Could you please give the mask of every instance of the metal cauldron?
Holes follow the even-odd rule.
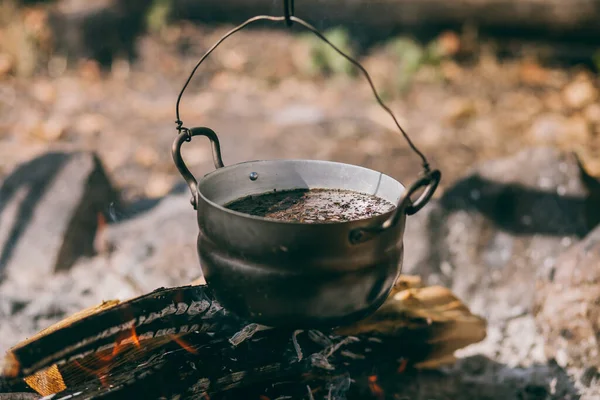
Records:
[[[295,328],[334,326],[353,322],[372,313],[384,302],[401,270],[403,255],[403,237],[406,215],[414,214],[428,202],[438,185],[441,175],[438,170],[430,170],[425,157],[416,149],[391,112],[381,101],[366,71],[354,60],[339,50],[313,27],[299,18],[289,16],[283,17],[260,16],[252,18],[228,33],[204,55],[186,82],[177,101],[177,119],[179,134],[172,147],[173,160],[192,191],[192,204],[197,211],[199,231],[197,244],[202,271],[209,287],[224,306],[239,316],[265,325]],[[224,167],[219,141],[215,132],[205,127],[185,128],[179,118],[179,105],[182,94],[201,62],[228,36],[257,20],[293,21],[313,32],[361,70],[369,82],[378,101],[392,117],[411,146],[423,160],[425,172],[409,189],[389,176],[363,167],[335,162],[312,160],[287,160],[251,161]],[[392,211],[371,218],[346,222],[310,223],[285,222],[245,214],[227,209],[223,206],[244,196],[303,188],[345,189],[374,195],[398,205]],[[206,175],[198,183],[181,158],[181,146],[195,136],[204,136],[210,139],[216,170]],[[417,201],[411,201],[411,195],[424,188]]]

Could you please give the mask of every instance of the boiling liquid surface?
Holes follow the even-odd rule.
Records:
[[[296,189],[296,190],[272,192],[240,198],[224,206],[229,209],[256,216],[290,222],[317,223],[350,221],[368,218],[385,213],[393,209],[396,205],[380,198],[372,195],[347,190],[329,189]]]

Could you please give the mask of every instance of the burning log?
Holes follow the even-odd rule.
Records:
[[[0,369],[2,392],[22,392],[25,385],[42,396],[61,393],[52,399],[144,397],[149,398],[234,398],[241,389],[245,398],[276,398],[280,396],[315,398],[339,398],[349,390],[366,390],[377,398],[380,390],[377,377],[386,372],[401,372],[408,368],[431,368],[450,361],[455,350],[485,338],[486,321],[474,315],[448,290],[439,286],[423,287],[418,278],[401,277],[386,302],[375,314],[355,324],[328,331],[291,331],[245,322],[231,314],[214,300],[208,287],[202,284],[159,290],[124,302],[111,301],[73,315],[14,347],[5,357]]]

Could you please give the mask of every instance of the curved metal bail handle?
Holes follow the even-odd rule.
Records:
[[[379,227],[360,229],[355,236],[363,238],[369,235],[363,235],[364,232],[377,232],[393,226],[399,219],[403,212],[414,214],[427,203],[438,185],[441,174],[437,170],[431,171],[426,157],[417,148],[400,125],[395,116],[388,106],[384,104],[375,87],[369,74],[361,64],[338,48],[313,26],[301,19],[290,14],[290,9],[294,5],[285,0],[285,16],[281,17],[267,16],[256,16],[247,20],[224,35],[209,49],[197,63],[185,83],[178,96],[176,106],[177,128],[183,138],[178,138],[174,144],[173,156],[176,164],[189,185],[195,199],[191,201],[196,202],[197,183],[183,162],[179,153],[179,149],[183,141],[189,141],[194,134],[194,129],[209,129],[207,128],[195,128],[191,130],[184,127],[180,117],[180,104],[183,94],[200,65],[225,39],[249,25],[260,20],[285,21],[288,25],[294,22],[309,30],[327,44],[335,51],[359,69],[367,80],[378,103],[392,118],[412,150],[421,158],[424,172],[424,176],[415,183],[407,192],[391,218]],[[213,158],[216,165],[223,166],[220,155],[220,149],[215,151],[215,144],[219,149],[218,139],[212,130],[211,136],[204,134],[209,137],[213,143]],[[407,205],[410,201],[410,195],[423,186],[428,186],[421,197],[413,205]],[[177,146],[177,154],[174,152]]]
[[[176,118],[177,130],[180,131],[187,129],[183,125],[183,123],[180,117],[180,104],[184,93],[199,67],[217,47],[229,37],[249,25],[260,20],[283,21],[290,21],[295,18],[287,15],[284,17],[262,16],[256,16],[247,20],[229,31],[210,47],[205,54],[201,57],[192,70],[181,90],[177,98],[176,105]],[[286,4],[286,13],[287,11],[287,2]]]
[[[394,121],[397,127],[411,148],[421,159],[424,171],[427,175],[430,169],[428,161],[421,151],[414,145],[408,135],[400,125],[395,116],[388,106],[384,104],[375,87],[370,76],[364,67],[357,61],[345,53],[326,38],[323,34],[310,24],[299,18],[289,14],[291,8],[293,8],[293,4],[287,2],[290,0],[284,0],[286,15],[282,17],[268,16],[256,16],[247,20],[243,23],[229,31],[210,48],[197,63],[184,85],[177,99],[176,107],[177,125],[180,132],[184,129],[183,124],[180,118],[180,104],[183,94],[198,68],[204,61],[225,39],[249,25],[260,20],[281,21],[286,21],[289,25],[293,21],[313,33],[339,54],[359,69],[367,80],[378,103],[391,117]]]
[[[439,184],[441,177],[441,173],[438,169],[427,172],[411,185],[403,194],[393,214],[385,221],[379,225],[355,229],[351,231],[349,240],[353,244],[358,244],[369,240],[380,233],[396,225],[403,215],[403,213],[407,215],[413,215],[425,206],[432,197]],[[411,196],[421,188],[425,188],[417,200],[412,201]]]
[[[192,195],[191,202],[192,206],[197,210],[197,200],[198,186],[197,181],[184,163],[181,153],[181,146],[186,142],[190,142],[193,136],[206,136],[211,142],[214,164],[216,169],[224,167],[222,160],[219,140],[215,132],[209,128],[203,127],[191,128],[193,129],[182,128],[182,131],[173,143],[172,148],[172,158],[178,170],[188,185]]]

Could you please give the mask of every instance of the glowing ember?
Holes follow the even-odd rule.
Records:
[[[87,366],[82,363],[83,362],[74,361],[74,365],[90,375],[97,377],[103,387],[108,387],[107,377],[113,365],[112,361],[121,353],[127,348],[140,348],[141,346],[139,338],[135,330],[135,327],[132,326],[130,331],[125,333],[126,336],[119,339],[113,343],[106,346],[106,350],[97,353],[94,359],[89,360],[87,363],[93,365]]]
[[[406,370],[408,364],[408,360],[403,358],[403,359],[400,360],[400,364],[397,370],[398,373],[401,374]]]
[[[132,327],[131,332],[131,337],[133,342],[136,347],[140,347],[140,343],[139,339],[135,330],[135,327]]]
[[[97,213],[97,227],[93,245],[96,251],[101,254],[106,252],[108,248],[107,237],[106,238],[107,227],[107,223],[106,219],[102,213]]]
[[[73,364],[82,370],[91,375],[97,377],[103,387],[109,387],[108,382],[106,378],[109,368],[105,366],[95,369],[86,367],[81,363],[77,361],[74,361]]]
[[[139,338],[135,330],[135,327],[132,326],[130,333],[125,337],[115,343],[113,349],[111,353],[106,355],[98,355],[99,359],[107,363],[113,360],[128,344],[132,344],[136,347],[140,348],[140,343]]]
[[[383,390],[379,384],[378,383],[378,378],[376,375],[372,375],[368,377],[368,385],[370,390],[373,395],[379,399],[384,399],[385,395]]]

